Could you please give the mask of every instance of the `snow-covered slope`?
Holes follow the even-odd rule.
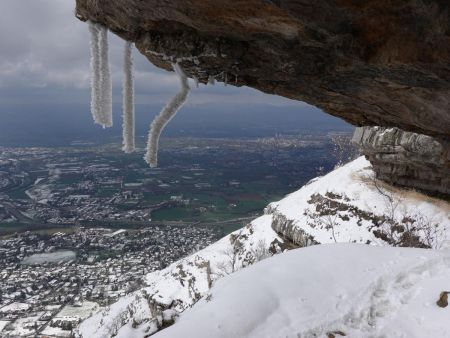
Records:
[[[154,338],[203,338],[217,338],[248,337],[262,338],[291,337],[338,337],[345,336],[355,338],[382,337],[391,338],[398,337],[421,338],[427,337],[440,338],[449,337],[450,327],[450,307],[442,308],[436,304],[442,291],[449,291],[450,269],[450,251],[403,248],[391,248],[352,244],[331,244],[298,249],[268,259],[218,281],[207,297],[185,312],[174,325],[156,334]]]
[[[178,315],[204,298],[219,279],[274,254],[299,246],[340,242],[353,242],[384,246],[411,246],[441,248],[450,248],[447,232],[450,228],[450,203],[428,197],[418,193],[390,187],[374,179],[370,164],[362,157],[322,177],[318,178],[278,202],[272,203],[266,208],[264,215],[256,219],[248,225],[199,252],[175,263],[163,270],[151,273],[147,277],[147,287],[127,296],[83,322],[78,329],[77,336],[82,337],[142,337],[172,324]],[[350,251],[358,256],[355,250],[381,256],[375,259],[384,264],[384,249],[367,249],[363,246],[356,245]],[[337,262],[324,256],[322,266],[333,267],[333,271],[343,269],[352,259]],[[306,274],[316,271],[315,267],[305,265],[299,273]],[[286,279],[297,269],[296,265],[291,268],[284,266]],[[304,283],[311,282],[310,289],[321,284],[305,279]],[[423,251],[425,255],[441,255],[430,251]],[[280,271],[278,267],[270,265],[269,270]],[[327,290],[318,290],[322,293],[327,298]],[[259,280],[245,282],[257,285]],[[342,285],[343,295],[347,285]],[[269,294],[275,292],[268,289]],[[349,303],[355,300],[347,299]]]
[[[313,180],[308,184],[278,202],[271,203],[266,209],[266,214],[271,215],[273,229],[302,246],[317,243],[351,242],[384,245],[427,247],[438,248],[450,246],[447,233],[450,229],[450,204],[444,201],[429,197],[417,192],[393,187],[376,180],[370,164],[363,156],[335,170],[327,175]]]
[[[242,229],[235,232],[206,248],[161,270],[148,274],[146,280],[148,286],[123,298],[84,321],[77,329],[76,336],[87,338],[93,337],[100,338],[115,336],[120,338],[141,337],[171,324],[176,315],[194,304],[209,291],[215,281],[241,268],[252,264],[262,259],[284,250],[287,244],[270,228],[271,217],[267,215],[261,217]]]

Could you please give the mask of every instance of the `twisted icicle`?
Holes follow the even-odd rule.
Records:
[[[173,67],[180,81],[181,87],[179,91],[168,103],[159,114],[155,118],[151,124],[148,138],[147,151],[144,157],[145,160],[152,168],[157,166],[157,154],[160,135],[165,127],[176,114],[185,102],[189,93],[190,89],[188,82],[188,78],[178,63],[175,63]]]
[[[102,125],[104,127],[112,127],[112,87],[108,54],[109,50],[108,39],[108,31],[106,27],[89,21],[89,28],[91,39],[91,110],[95,123]]]
[[[133,66],[132,47],[132,43],[127,41],[125,44],[124,54],[123,75],[123,145],[123,151],[126,153],[130,153],[135,151],[135,122],[134,99],[134,81]]]

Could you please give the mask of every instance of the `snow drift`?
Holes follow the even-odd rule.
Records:
[[[450,272],[450,255],[448,251],[380,247],[350,244],[334,244],[299,249],[273,257],[218,281],[207,296],[190,309],[186,311],[174,325],[156,334],[154,338],[183,337],[187,338],[280,337],[338,337],[345,336],[355,338],[380,337],[441,338],[447,337],[450,331],[449,308],[441,308],[436,304],[441,292],[449,288]]]

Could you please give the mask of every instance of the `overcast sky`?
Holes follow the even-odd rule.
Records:
[[[90,81],[89,66],[89,37],[87,24],[76,19],[74,15],[75,0],[0,0],[0,11],[1,15],[0,26],[0,104],[14,104],[89,103],[89,85]],[[173,73],[157,69],[135,50],[136,70],[136,103],[163,103],[177,90],[178,83]],[[236,88],[219,84],[214,87],[210,86],[202,86],[192,92],[189,104],[216,104],[233,101],[245,104],[260,103],[282,106],[303,104],[289,100],[264,94],[248,88]],[[121,61],[123,42],[111,33],[110,38],[110,55],[114,86],[114,99],[118,104],[121,99]]]

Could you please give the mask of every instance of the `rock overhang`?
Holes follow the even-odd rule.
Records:
[[[264,0],[231,1],[219,0],[192,1],[184,0],[146,0],[77,0],[76,14],[79,19],[99,22],[124,39],[134,42],[141,53],[157,66],[171,70],[170,62],[179,61],[188,76],[197,78],[205,84],[212,75],[216,80],[238,86],[249,86],[265,92],[307,102],[358,126],[365,125],[393,126],[446,140],[450,139],[450,8],[448,1],[436,0],[399,2],[388,0],[351,1],[345,0],[268,1]]]

